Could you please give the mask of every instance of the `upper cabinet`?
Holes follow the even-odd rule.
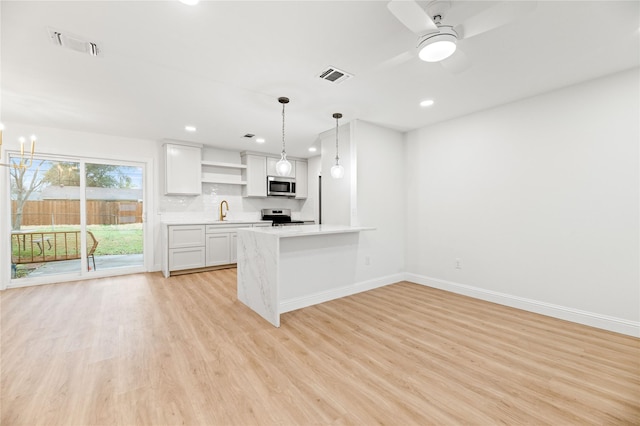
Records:
[[[276,164],[281,158],[267,157],[267,176],[278,176],[276,169]],[[296,165],[297,161],[293,160],[287,160],[291,163],[292,167],[290,174],[289,173],[288,177],[296,178]]]
[[[192,146],[169,143],[164,143],[165,169],[165,195],[200,195],[202,191],[201,186],[201,148],[196,146]]]
[[[277,176],[275,168],[275,164],[279,161],[279,157],[266,156],[263,154],[251,152],[241,152],[241,163],[246,168],[242,170],[242,181],[246,182],[246,186],[243,187],[243,197],[267,197],[267,176]],[[288,177],[295,177],[296,183],[296,199],[306,199],[308,195],[308,179],[307,175],[308,171],[307,161],[303,159],[289,159],[292,165],[292,171]]]
[[[258,155],[243,153],[241,157],[242,164],[246,166],[246,168],[242,170],[242,180],[246,182],[246,186],[243,187],[243,197],[267,197],[267,158],[262,155]]]

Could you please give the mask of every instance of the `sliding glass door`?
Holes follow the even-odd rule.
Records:
[[[28,167],[14,167],[10,169],[11,225],[11,281],[63,274],[89,274],[119,269],[140,268],[144,267],[143,186],[144,167],[140,164],[119,162],[99,162],[82,159],[36,157]],[[18,165],[19,159],[10,157],[10,162]]]
[[[79,271],[82,255],[82,249],[80,219],[80,191],[78,181],[72,179],[73,170],[78,170],[80,165],[77,161],[62,162],[44,158],[34,158],[29,167],[10,167],[11,225],[11,268],[12,278],[37,277]],[[19,159],[11,159],[11,164],[19,164]]]
[[[90,267],[105,269],[118,268],[132,266],[144,266],[143,251],[143,168],[139,166],[97,163],[85,163],[85,184],[88,245]]]

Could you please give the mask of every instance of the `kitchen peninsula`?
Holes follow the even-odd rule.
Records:
[[[319,225],[303,225],[299,226],[238,229],[237,278],[237,298],[276,327],[280,327],[280,314],[304,307],[320,303],[358,292],[355,288],[360,232],[375,229],[363,227]]]

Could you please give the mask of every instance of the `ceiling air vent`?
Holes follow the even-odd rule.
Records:
[[[55,44],[75,51],[88,54],[92,56],[101,56],[102,51],[98,44],[98,43],[90,41],[78,36],[51,28],[48,28],[49,39]]]
[[[322,72],[317,76],[323,79],[335,83],[340,83],[354,76],[353,75],[341,70],[334,67],[329,67]]]

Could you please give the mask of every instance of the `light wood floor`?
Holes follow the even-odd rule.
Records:
[[[503,424],[640,424],[640,340],[480,301],[405,282],[283,315],[281,329],[274,328],[235,299],[235,269],[166,278],[156,273],[10,290],[1,293],[1,425],[32,425],[157,424],[246,425],[381,424],[396,425]]]

